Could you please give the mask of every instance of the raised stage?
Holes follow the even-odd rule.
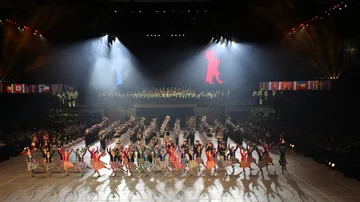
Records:
[[[263,178],[258,172],[258,167],[251,175],[240,174],[240,169],[238,165],[233,176],[225,177],[224,170],[218,170],[215,176],[211,176],[205,170],[197,176],[186,175],[182,176],[172,175],[165,177],[158,173],[153,176],[146,177],[145,174],[133,173],[132,177],[119,172],[117,177],[109,177],[111,173],[107,170],[102,170],[99,178],[89,169],[82,178],[79,173],[71,173],[69,177],[62,173],[49,177],[45,174],[41,174],[30,177],[26,170],[25,157],[21,156],[14,158],[0,164],[0,201],[6,202],[15,201],[23,202],[38,201],[48,202],[52,201],[119,201],[123,202],[130,201],[140,202],[149,201],[183,201],[190,202],[227,201],[231,202],[252,201],[266,202],[271,201],[296,202],[306,201],[327,202],[360,202],[360,182],[343,177],[341,173],[330,170],[326,167],[289,150],[287,154],[288,158],[288,173],[281,174],[281,169],[278,163],[278,153],[275,148],[271,153],[276,167],[269,167],[269,173],[265,171]],[[101,158],[108,163],[109,155]],[[35,157],[40,160],[42,156],[38,152]],[[85,161],[89,163],[89,157],[87,153]],[[81,143],[73,147],[76,148],[84,145]],[[58,155],[54,154],[55,160],[58,161]]]

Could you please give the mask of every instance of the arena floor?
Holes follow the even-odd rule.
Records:
[[[67,176],[63,173],[55,174],[50,178],[45,174],[39,174],[32,178],[26,171],[26,164],[23,156],[17,157],[0,164],[0,201],[6,202],[15,201],[41,201],[45,202],[60,201],[68,202],[75,201],[139,201],[184,201],[188,202],[197,201],[237,201],[257,201],[261,202],[272,201],[295,202],[299,201],[334,202],[360,202],[360,182],[343,177],[341,173],[329,170],[326,166],[318,164],[312,160],[288,150],[288,172],[283,175],[278,164],[278,152],[274,149],[272,156],[275,162],[275,167],[270,167],[269,172],[264,172],[263,178],[253,164],[255,171],[251,174],[241,174],[238,165],[234,174],[225,178],[224,170],[218,170],[215,175],[210,175],[204,171],[196,176],[189,175],[179,176],[171,175],[166,177],[159,173],[152,176],[136,173],[131,176],[127,176],[123,173],[118,173],[117,177],[109,177],[111,172],[107,170],[101,170],[102,177],[96,177],[91,169],[82,177],[77,173],[73,173]],[[38,152],[35,157],[40,160],[41,156]],[[102,158],[108,163],[108,155]],[[89,157],[87,153],[85,161],[89,162]],[[73,146],[76,148],[84,145],[80,144]],[[59,155],[54,154],[57,161]],[[204,143],[206,140],[201,138]]]

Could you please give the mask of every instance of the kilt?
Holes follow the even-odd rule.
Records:
[[[168,167],[169,166],[167,161],[161,161],[160,160],[159,165],[162,170],[166,170]]]
[[[189,168],[191,171],[194,167],[195,168],[199,167],[199,165],[197,161],[193,160],[189,161]]]
[[[238,163],[238,159],[235,157],[230,157],[230,161],[233,165],[234,164]]]
[[[93,166],[94,160],[95,159],[91,158],[90,161],[91,166]]]
[[[273,159],[269,156],[265,156],[264,159],[264,161],[268,164],[273,162]]]
[[[118,162],[110,162],[111,169],[116,170],[122,169],[121,168],[121,164]]]
[[[249,164],[254,163],[255,162],[255,158],[251,157],[253,156],[248,156],[247,158],[247,162],[249,162]]]
[[[188,161],[187,159],[183,158],[181,160],[181,164],[183,165],[187,165]]]
[[[52,163],[45,163],[45,167],[47,171],[49,171],[55,168],[56,168],[55,164],[51,162]]]
[[[137,165],[133,162],[129,162],[128,165],[128,169],[130,170],[138,168],[137,167]]]
[[[127,158],[123,158],[123,162],[122,160],[123,165],[127,166],[129,163]]]
[[[177,169],[184,169],[184,165],[182,164],[180,163],[182,162],[174,162],[174,168]]]
[[[137,163],[139,167],[143,167],[144,165],[144,160],[143,159],[139,159],[138,158]]]
[[[229,166],[233,164],[232,163],[231,161],[219,161],[218,164],[219,166],[224,168]]]
[[[77,167],[81,169],[85,169],[87,166],[85,162],[77,162]]]
[[[152,163],[148,161],[144,161],[142,167],[143,168],[148,169],[146,168],[151,169],[154,167]]]
[[[267,163],[263,160],[259,160],[258,165],[259,168],[262,168],[268,165],[268,163]]]
[[[287,163],[286,159],[282,157],[280,157],[279,162],[279,163],[281,166],[285,166]]]
[[[170,166],[174,166],[175,162],[174,161],[174,157],[169,157],[169,164]]]
[[[196,160],[196,161],[199,165],[203,163],[203,159],[201,157],[197,157]]]
[[[211,161],[207,161],[206,164],[206,168],[210,170],[210,169],[215,167],[216,165],[215,161],[213,160],[209,160]]]
[[[63,161],[63,166],[65,171],[66,170],[70,168],[75,168],[75,166],[72,162],[68,161]]]
[[[94,161],[93,164],[93,168],[96,172],[97,171],[103,168],[107,168],[106,167],[103,162],[99,161]]]
[[[29,162],[28,161],[27,166],[28,171],[32,171],[40,168],[39,164],[36,162]]]
[[[251,167],[250,166],[250,165],[246,160],[242,160],[240,163],[240,167],[245,168]]]

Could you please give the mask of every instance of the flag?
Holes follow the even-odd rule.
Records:
[[[319,90],[319,81],[317,80],[315,81],[314,82],[314,90]]]
[[[260,82],[260,91],[262,89],[266,89],[266,82]]]
[[[305,81],[297,81],[296,86],[296,90],[307,90],[307,82]]]
[[[267,86],[266,90],[272,90],[271,87],[271,82],[266,82],[266,86]]]
[[[53,91],[51,92],[62,92],[62,84],[54,84],[53,87]]]
[[[38,93],[46,93],[50,92],[50,85],[43,84],[39,84],[38,87]]]
[[[307,89],[310,90],[314,90],[314,81],[307,81]]]
[[[282,90],[281,86],[282,88],[282,82],[278,82],[278,89],[275,90]]]
[[[331,81],[329,80],[325,80],[323,83],[323,90],[330,90],[331,88]]]
[[[12,93],[13,91],[13,85],[11,84],[5,84],[7,85],[6,90],[7,93]]]
[[[289,90],[294,90],[294,82],[292,81],[285,81],[281,82],[281,89],[286,91]]]
[[[15,93],[25,93],[25,85],[23,84],[13,84],[12,92]]]
[[[279,88],[279,82],[271,82],[271,89],[269,90],[278,90]]]
[[[37,91],[37,86],[35,85],[26,85],[26,89],[25,92],[28,93],[36,93]]]

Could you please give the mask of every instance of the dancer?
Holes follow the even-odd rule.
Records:
[[[35,149],[33,146],[31,150],[27,147],[23,150],[22,154],[27,156],[27,168],[31,175],[32,178],[34,175],[34,170],[38,169],[40,168],[40,164],[33,158],[33,154]]]
[[[262,146],[264,149],[263,155],[264,159],[264,161],[266,164],[266,169],[268,172],[268,166],[270,163],[273,167],[274,166],[273,161],[273,160],[270,156],[270,152],[272,148],[272,145],[271,144],[269,145],[262,144]]]
[[[93,168],[94,170],[98,175],[99,178],[101,176],[99,170],[103,168],[109,169],[110,171],[110,169],[105,166],[105,165],[100,159],[105,153],[103,150],[100,154],[100,152],[96,152],[93,157],[94,160],[93,164]]]
[[[159,152],[158,157],[159,155],[159,162],[160,168],[163,172],[163,176],[167,175],[169,171],[168,162],[166,161],[166,157],[168,153],[166,151],[166,154],[164,149],[160,149]]]
[[[222,84],[223,82],[219,77],[220,73],[218,69],[220,64],[220,60],[216,58],[216,54],[214,50],[212,49],[208,51],[206,51],[206,58],[208,61],[207,73],[206,78],[206,82],[210,84],[214,84],[213,79],[213,77],[215,77],[218,84]]]
[[[268,164],[264,161],[263,152],[261,149],[257,148],[256,149],[255,151],[257,152],[257,153],[259,157],[258,162],[258,164],[257,164],[260,170],[262,175],[263,175],[263,170],[262,168],[266,166],[266,168]]]
[[[190,150],[188,154],[189,160],[189,167],[188,169],[191,173],[193,176],[195,173],[195,167],[198,171],[199,169],[199,165],[197,161],[195,159],[195,155],[193,151],[194,150]]]
[[[181,148],[179,148],[181,163],[185,168],[188,163],[187,157],[188,153],[188,150],[185,149],[185,146],[181,146]]]
[[[65,151],[61,148],[60,147],[60,151],[63,157],[63,167],[65,172],[68,177],[69,174],[68,169],[72,168],[76,169],[75,165],[71,162],[69,161],[69,157],[71,154],[73,150],[71,147],[70,150],[65,150]]]
[[[252,155],[253,151],[256,149],[256,145],[252,145],[249,143],[246,144],[248,145],[247,148],[248,155],[247,157],[247,161],[250,165],[249,164],[250,171],[254,170],[251,166],[252,163],[255,163],[257,165],[255,158]]]
[[[287,162],[285,154],[287,150],[288,147],[287,146],[284,139],[281,139],[281,145],[280,143],[279,148],[280,156],[279,163],[282,167],[282,172],[284,175],[284,171],[287,171],[287,167],[286,166]]]
[[[181,173],[185,171],[185,167],[184,166],[181,162],[179,153],[177,151],[173,157],[173,162],[174,160],[173,167],[173,171],[174,171],[176,175],[180,175]]]
[[[242,167],[244,175],[246,175],[246,173],[245,168],[251,167],[250,166],[249,162],[247,162],[247,158],[248,152],[245,148],[244,149],[242,145],[240,148],[240,152],[241,158],[240,167]]]
[[[196,162],[198,163],[199,167],[199,173],[200,171],[200,165],[203,165],[205,169],[206,167],[202,158],[202,152],[204,148],[204,146],[202,146],[198,141],[198,144],[194,151],[194,159],[196,156]]]
[[[232,164],[231,166],[233,170],[233,172],[235,172],[235,168],[234,165],[238,163],[240,164],[239,160],[236,157],[236,152],[239,146],[237,144],[236,148],[233,146],[230,147],[230,143],[228,146],[229,153],[228,154],[228,158],[231,162]]]
[[[111,147],[109,148],[107,148],[107,153],[109,154],[110,158],[110,164],[112,172],[112,175],[115,176],[116,176],[116,171],[121,167],[117,161],[116,162],[116,157],[117,157],[119,152],[113,148]]]
[[[207,162],[206,163],[206,169],[207,169],[210,174],[213,168],[215,173],[216,171],[216,162],[214,160],[214,156],[216,152],[216,150],[215,148],[212,152],[211,150],[206,151]]]
[[[130,174],[129,164],[129,160],[130,158],[129,153],[131,148],[129,147],[126,149],[124,149],[120,148],[120,150],[122,153],[123,157],[122,162],[125,168],[127,173]]]
[[[49,176],[52,176],[51,171],[52,170],[55,168],[56,168],[56,167],[53,161],[53,156],[55,151],[54,149],[51,153],[50,150],[47,150],[45,156],[45,165],[46,171],[47,171]]]
[[[81,148],[79,149],[78,147],[74,153],[76,156],[77,161],[76,164],[79,170],[82,174],[82,177],[84,173],[81,171],[84,170],[86,168],[90,168],[84,161],[84,157],[87,152],[87,149],[85,148]]]

